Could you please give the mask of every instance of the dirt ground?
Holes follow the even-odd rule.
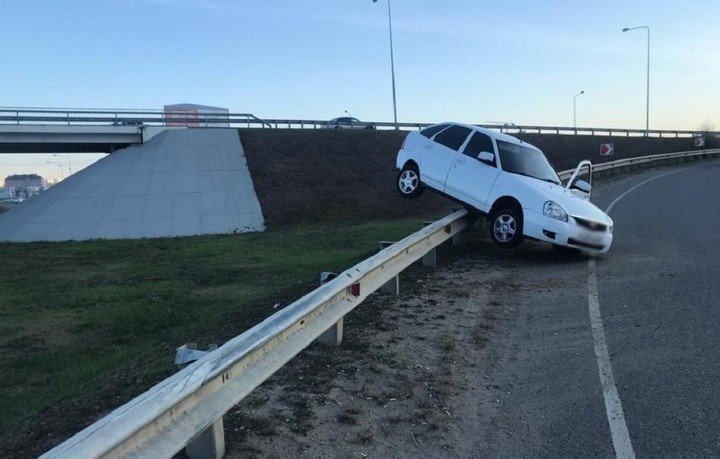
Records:
[[[506,340],[509,325],[522,305],[547,286],[547,280],[527,275],[529,271],[538,271],[538,265],[527,260],[557,260],[559,255],[543,244],[527,243],[523,251],[507,252],[495,250],[481,231],[474,230],[466,247],[449,250],[436,271],[416,266],[401,275],[401,296],[376,293],[346,318],[344,343],[338,348],[312,347],[302,353],[225,417],[225,428],[229,457],[356,457],[441,456],[470,457],[482,453],[497,453],[493,439],[486,436],[499,432],[495,413],[501,408],[500,398],[513,383],[493,373],[493,369],[514,354],[508,345],[493,341]],[[569,259],[569,263],[584,267],[582,260]]]

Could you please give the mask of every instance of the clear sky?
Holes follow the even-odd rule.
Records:
[[[349,112],[363,120],[392,120],[386,0],[262,0],[3,0],[0,4],[0,106],[160,108],[165,104],[187,102],[226,107],[235,112],[249,112],[261,117],[327,119]],[[399,121],[513,122],[519,124],[572,125],[572,96],[583,89],[586,93],[578,98],[578,125],[643,128],[645,120],[646,31],[620,32],[624,26],[651,26],[651,129],[694,129],[708,121],[720,129],[720,29],[715,23],[720,11],[719,0],[670,1],[666,0],[543,1],[392,0]],[[10,173],[37,172],[51,178],[60,176],[59,165],[45,163],[59,158],[0,155],[0,179]],[[74,170],[95,161],[97,155],[73,155]]]

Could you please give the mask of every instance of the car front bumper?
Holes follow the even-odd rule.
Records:
[[[576,223],[573,218],[569,216],[569,221],[565,222],[547,217],[539,213],[524,209],[523,234],[540,241],[577,249],[584,253],[598,255],[607,253],[611,246],[613,240],[612,227],[604,231],[592,231],[584,228]]]

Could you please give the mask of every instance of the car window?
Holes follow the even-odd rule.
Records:
[[[431,138],[432,136],[445,129],[450,125],[448,124],[441,124],[439,125],[431,126],[424,129],[420,131],[420,134],[426,137],[427,138]]]
[[[503,171],[526,176],[553,183],[561,184],[559,177],[542,152],[533,148],[498,140],[497,145]]]
[[[462,145],[471,132],[471,129],[461,126],[453,125],[435,136],[434,141],[439,143],[447,147],[457,151]]]
[[[489,152],[494,154],[494,147],[491,139],[488,135],[478,132],[474,132],[471,138],[463,151],[463,154],[477,159],[480,152],[484,151]],[[489,162],[481,161],[482,162],[493,166],[497,165],[495,161]]]

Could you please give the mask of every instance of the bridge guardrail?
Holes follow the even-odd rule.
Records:
[[[233,127],[248,127],[286,129],[320,129],[327,128],[328,120],[274,119],[266,118],[262,119],[250,113],[230,113],[226,114],[201,113],[183,118],[181,113],[167,113],[161,110],[103,109],[64,109],[17,107],[0,107],[0,124],[91,124],[121,122],[139,122],[150,125],[168,125],[187,124],[197,127],[209,127],[226,125]],[[511,134],[549,134],[638,137],[646,135],[646,131],[642,129],[633,129],[598,127],[579,127],[501,124],[477,124],[479,126]],[[647,135],[651,137],[691,137],[702,132],[690,130],[649,130]],[[398,128],[404,130],[417,130],[428,126],[433,123],[403,122],[397,124]],[[397,128],[395,123],[382,121],[374,122],[369,121],[362,124],[370,124],[379,129],[389,130]],[[720,133],[712,131],[713,136]]]

